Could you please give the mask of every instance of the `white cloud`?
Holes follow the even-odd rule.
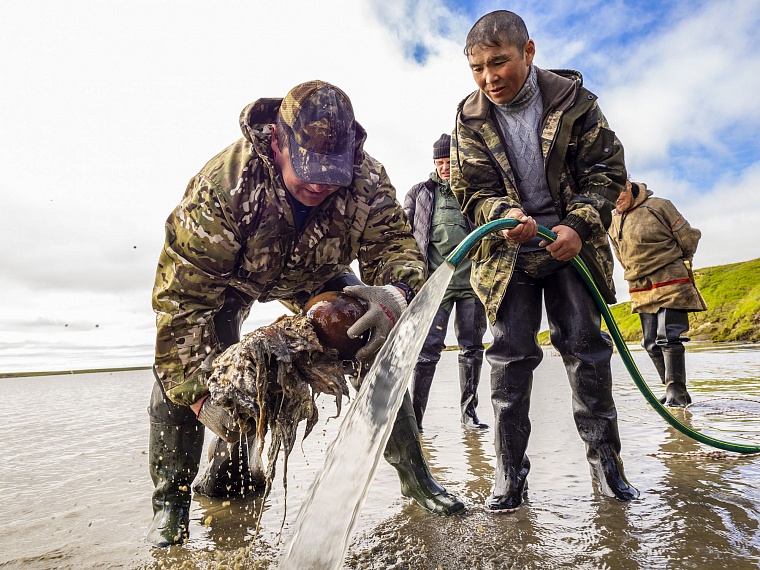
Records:
[[[760,180],[760,164],[756,164],[745,171],[736,175],[727,174],[716,183],[711,193],[688,197],[677,206],[687,220],[702,231],[699,249],[695,259],[695,267],[704,267],[749,260],[760,257],[760,210],[760,194],[758,190],[758,180]]]
[[[368,133],[367,150],[386,165],[400,197],[432,170],[432,142],[453,127],[455,105],[474,88],[461,48],[471,21],[433,0],[411,3],[341,0],[323,4],[304,0],[270,3],[230,0],[210,3],[74,0],[64,3],[47,0],[32,3],[13,1],[0,3],[0,18],[7,24],[0,38],[0,73],[5,80],[0,108],[3,211],[0,238],[3,244],[0,307],[0,372],[18,368],[25,358],[47,366],[78,346],[113,355],[119,365],[129,344],[148,365],[154,332],[149,302],[155,264],[163,239],[163,221],[180,198],[189,179],[215,154],[240,136],[237,120],[240,109],[255,98],[283,96],[292,85],[317,77],[344,87]],[[721,218],[738,227],[760,211],[751,196],[757,168],[721,178],[714,188],[694,188],[675,177],[666,158],[673,145],[691,140],[724,153],[714,135],[739,120],[757,125],[758,57],[753,33],[759,17],[753,2],[716,3],[690,15],[642,43],[611,52],[605,84],[598,89],[603,109],[625,144],[629,161],[646,182],[664,190],[704,234],[697,265],[722,263],[757,256],[756,239],[721,249]],[[531,14],[539,44],[539,64],[557,68],[580,60],[602,22],[590,27],[573,26],[573,38],[563,38],[559,19]],[[285,310],[277,303],[255,307],[246,329],[269,322]],[[416,39],[429,49],[423,66],[403,56]],[[609,10],[607,35],[620,28],[619,11]],[[51,349],[19,353],[18,343]],[[607,52],[599,51],[589,62],[602,66]],[[57,330],[68,322],[72,330]]]
[[[656,165],[660,168],[668,168],[674,145],[704,146],[718,155],[726,152],[719,135],[725,129],[749,123],[757,126],[760,121],[760,108],[756,103],[756,95],[760,90],[760,59],[756,42],[756,31],[760,18],[760,8],[756,3],[740,2],[717,2],[677,23],[671,30],[615,53],[615,61],[609,60],[610,79],[601,98],[606,114],[626,146],[627,160],[634,165]]]

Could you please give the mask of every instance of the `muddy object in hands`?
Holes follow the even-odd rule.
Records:
[[[257,449],[250,452],[263,454],[268,440],[267,462],[262,500],[266,501],[273,483],[280,450],[284,451],[283,466],[283,486],[287,502],[287,468],[288,458],[295,444],[299,424],[305,419],[304,440],[317,424],[319,408],[314,400],[320,394],[331,395],[335,398],[336,418],[340,415],[343,397],[348,395],[343,363],[336,358],[336,351],[323,346],[311,321],[305,315],[283,315],[270,325],[264,326],[244,335],[239,342],[232,345],[214,360],[211,374],[206,380],[210,401],[227,409],[235,420],[246,424],[251,419],[256,423]],[[256,521],[256,537],[264,509],[260,509]],[[287,509],[283,509],[283,523]]]
[[[310,319],[320,342],[326,347],[336,349],[342,360],[351,360],[355,358],[355,354],[368,341],[368,332],[356,338],[350,338],[347,334],[348,329],[367,312],[366,302],[339,291],[329,291],[316,296],[307,302],[305,306],[306,317]]]

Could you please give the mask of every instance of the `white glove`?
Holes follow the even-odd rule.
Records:
[[[244,422],[242,426],[231,414],[228,410],[221,406],[211,402],[209,398],[206,398],[203,403],[198,414],[197,419],[211,430],[224,441],[230,443],[239,441],[242,435],[244,435],[255,430],[255,425],[250,418]]]
[[[369,307],[366,313],[348,329],[347,334],[350,338],[356,338],[362,335],[366,330],[371,330],[370,338],[366,345],[356,352],[356,359],[362,361],[375,354],[381,347],[398,319],[407,306],[406,300],[399,290],[393,285],[377,286],[369,286],[357,285],[343,288],[343,292],[367,302]]]

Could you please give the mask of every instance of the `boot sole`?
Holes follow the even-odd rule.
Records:
[[[486,512],[496,515],[505,515],[511,513],[513,513],[521,507],[522,507],[522,503],[521,503],[515,507],[506,508],[502,507],[494,509],[486,505]]]
[[[466,429],[475,431],[480,430],[484,430],[489,428],[489,425],[481,423],[477,424],[473,424],[461,423],[461,426]]]

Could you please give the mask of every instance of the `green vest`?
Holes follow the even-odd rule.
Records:
[[[434,199],[430,231],[430,239],[428,247],[428,268],[431,273],[441,265],[449,254],[463,241],[470,232],[468,224],[461,211],[458,203],[447,182],[441,180],[435,173],[431,178],[438,183],[434,192]],[[456,270],[449,284],[448,290],[464,290],[471,289],[470,280],[471,263],[470,259],[465,259]]]

